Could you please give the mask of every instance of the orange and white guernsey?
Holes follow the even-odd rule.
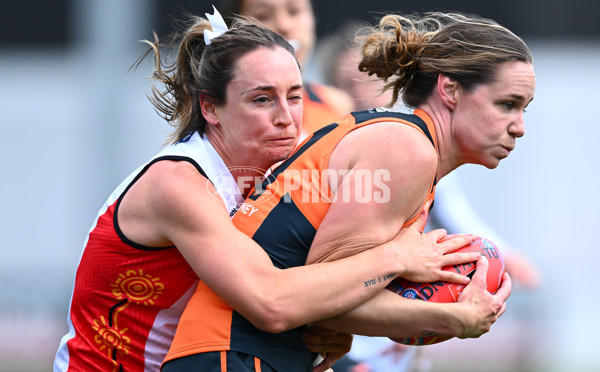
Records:
[[[351,113],[342,121],[323,127],[305,140],[291,156],[264,179],[262,185],[258,185],[239,208],[232,220],[238,229],[250,236],[266,250],[275,266],[282,269],[305,264],[308,252],[317,230],[330,207],[332,194],[320,176],[326,173],[331,153],[341,139],[351,131],[364,126],[382,122],[396,122],[400,125],[408,125],[418,129],[429,138],[432,144],[436,144],[433,123],[425,112],[418,110],[412,115],[378,109]],[[301,339],[301,328],[277,334],[272,334],[258,330],[238,313],[221,300],[201,281],[182,315],[171,349],[165,358],[176,366],[178,358],[182,364],[184,359],[193,355],[194,360],[198,361],[201,353],[234,351],[249,354],[277,371],[296,372],[310,371],[314,357],[306,348]],[[436,180],[432,179],[430,192],[427,199],[423,201],[423,207],[429,207],[433,200]],[[414,217],[405,224],[411,223],[418,217]],[[221,365],[222,370],[227,371],[226,366]]]

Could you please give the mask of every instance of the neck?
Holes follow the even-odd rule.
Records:
[[[249,193],[256,185],[260,185],[262,182],[266,173],[266,170],[255,168],[246,167],[248,168],[242,168],[238,171],[232,172],[232,174],[238,186],[243,197],[246,198],[249,194]]]
[[[268,168],[257,164],[253,164],[245,159],[234,151],[225,146],[221,136],[213,130],[207,130],[205,134],[210,143],[221,158],[231,173],[243,197],[246,198],[251,190],[256,184],[261,182],[268,170]]]
[[[436,178],[438,181],[446,175],[461,165],[457,160],[455,152],[455,147],[452,140],[451,113],[445,106],[428,101],[419,108],[425,112],[430,116],[435,128],[437,143],[438,165],[436,174]]]

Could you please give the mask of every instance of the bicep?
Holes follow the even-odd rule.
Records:
[[[389,203],[379,203],[379,194],[384,198],[389,198],[389,186],[383,182],[381,189],[373,190],[373,195],[362,195],[365,199],[355,198],[358,193],[366,192],[366,188],[356,184],[362,180],[355,174],[346,176],[337,190],[332,203],[325,217],[319,226],[308,255],[307,263],[330,261],[350,256],[390,240],[399,229],[403,221],[400,213],[391,213],[394,207]],[[375,198],[375,193],[379,193],[377,201]],[[373,182],[369,186],[376,186]]]
[[[429,182],[434,177],[428,153],[422,159],[420,155],[408,151],[399,153],[397,140],[390,141],[389,128],[383,126],[369,131],[362,128],[351,133],[341,141],[334,151],[329,164],[330,168],[337,171],[345,169],[351,170],[344,177],[340,177],[338,185],[332,188],[336,189],[334,199],[325,217],[319,227],[308,256],[307,263],[334,260],[352,255],[386,242],[393,238],[401,228],[404,222],[415,213],[428,193]],[[394,128],[404,133],[406,128]],[[416,143],[421,147],[421,141]]]

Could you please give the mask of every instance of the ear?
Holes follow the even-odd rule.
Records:
[[[449,77],[442,74],[438,74],[437,90],[439,95],[442,101],[447,108],[451,110],[454,110],[458,102],[459,89],[459,85],[457,81]]]
[[[199,97],[200,105],[202,113],[208,124],[214,125],[218,125],[219,123],[218,115],[217,111],[217,107],[214,103],[213,98],[200,92]]]

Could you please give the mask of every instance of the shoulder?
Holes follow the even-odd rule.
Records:
[[[368,170],[381,177],[385,175],[395,206],[400,205],[406,208],[407,218],[424,198],[429,190],[429,187],[437,172],[438,157],[435,149],[429,140],[420,130],[408,125],[403,125],[396,122],[382,122],[364,126],[354,130],[347,134],[333,151],[329,163],[331,168],[342,169]]]
[[[151,188],[157,193],[178,193],[186,191],[189,188],[194,188],[200,185],[207,185],[211,182],[189,161],[181,160],[177,161],[169,160],[161,160],[151,165],[146,172],[140,181],[146,183],[147,187]],[[197,191],[203,191],[201,189]]]
[[[167,209],[175,207],[180,207],[190,209],[190,205],[201,201],[203,205],[212,205],[216,202],[221,205],[222,201],[216,189],[210,180],[204,175],[200,171],[192,162],[183,160],[175,161],[164,160],[156,163],[151,166],[144,177],[147,177],[146,182],[150,192],[151,197],[157,205]]]
[[[208,213],[218,214],[220,210],[227,211],[209,180],[203,176],[193,164],[187,161],[161,160],[151,164],[148,168],[130,188],[123,197],[119,208],[119,224],[122,230],[128,238],[140,244],[151,246],[163,246],[175,243],[174,232],[186,229],[193,230],[193,225],[197,225],[207,218]]]
[[[341,149],[349,151],[355,160],[362,158],[374,158],[381,163],[396,163],[401,160],[403,162],[411,162],[432,169],[437,168],[437,152],[425,134],[420,130],[412,126],[392,121],[382,121],[377,123],[366,125],[349,132],[340,142]]]
[[[176,221],[194,218],[201,218],[200,210],[209,211],[215,209],[226,209],[215,188],[209,180],[201,174],[194,164],[184,160],[177,161],[161,160],[151,165],[146,172],[132,188],[133,196],[137,199],[141,206],[159,221],[169,219]]]
[[[360,221],[368,220],[373,222],[373,230],[369,230],[369,235],[376,231],[379,236],[379,242],[388,240],[394,236],[402,225],[419,211],[427,197],[437,169],[437,153],[428,138],[417,128],[394,121],[383,121],[356,128],[341,139],[330,157],[329,166],[332,170],[350,170],[334,180],[332,186],[338,191],[347,186],[349,195],[356,195],[362,198],[366,195],[373,196],[363,203],[358,198],[355,203],[337,203],[329,212],[336,213],[336,221],[343,221],[349,215],[361,215]],[[365,229],[358,223],[353,223],[351,231],[344,227],[344,234],[337,234],[336,239],[341,236],[355,236]]]

